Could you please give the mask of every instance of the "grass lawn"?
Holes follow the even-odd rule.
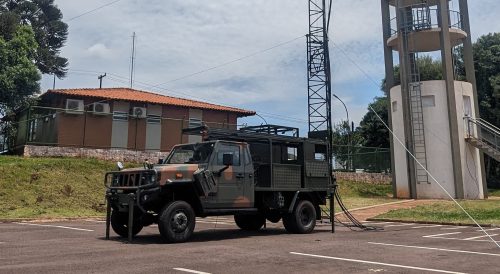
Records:
[[[0,156],[0,218],[52,217],[99,216],[105,214],[105,208],[99,204],[104,203],[104,197],[105,189],[103,180],[105,172],[116,168],[114,162],[101,161],[93,159],[61,158],[26,158],[11,156]]]
[[[339,192],[344,203],[348,209],[352,209],[386,203],[394,202],[392,191],[392,186],[388,184],[374,184],[358,182],[342,181],[338,182]],[[336,212],[339,212],[340,209],[336,203]]]
[[[0,156],[0,218],[39,218],[101,216],[105,215],[104,200],[105,187],[103,181],[105,172],[116,169],[115,163],[91,159],[69,158],[25,158],[13,156]],[[339,182],[339,190],[345,204],[350,209],[385,203],[394,201],[392,197],[392,185],[380,185],[356,182]]]
[[[489,189],[488,194],[491,197],[500,197],[500,189]]]
[[[410,209],[406,209],[394,210],[384,214],[374,217],[377,218],[408,221],[440,222],[462,224],[474,224],[461,209],[456,204],[451,201],[440,201],[433,203],[420,206]],[[481,224],[487,224],[500,225],[500,201],[496,200],[485,200],[481,201],[461,201],[459,202],[469,213],[473,217]]]

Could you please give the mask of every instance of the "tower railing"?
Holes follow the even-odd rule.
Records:
[[[474,118],[467,116],[464,117],[466,128],[466,138],[470,140],[470,139],[474,139],[478,140],[484,144],[489,146],[490,148],[494,149],[497,154],[500,154],[500,128],[497,127],[481,118]]]
[[[413,6],[410,17],[413,20],[408,21],[407,24],[409,31],[419,31],[431,29],[439,27],[438,14],[438,8],[424,8],[425,6],[420,5],[418,6]],[[463,21],[461,13],[457,11],[449,10],[449,28],[453,29],[457,29],[464,30]],[[391,19],[391,36],[398,35],[398,29],[396,17]]]

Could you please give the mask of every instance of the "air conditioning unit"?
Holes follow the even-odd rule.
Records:
[[[147,112],[146,108],[138,107],[134,107],[132,110],[132,116],[136,118],[146,118],[147,116]]]
[[[110,112],[110,107],[108,103],[94,103],[93,106],[93,114],[98,115],[102,115],[109,114]]]
[[[84,110],[84,104],[83,100],[69,99],[67,99],[66,102],[66,113],[73,114],[83,114]]]

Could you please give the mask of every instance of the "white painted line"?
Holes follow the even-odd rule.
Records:
[[[441,251],[451,252],[462,253],[473,254],[491,256],[496,256],[500,257],[500,254],[490,253],[479,252],[460,250],[447,249],[437,248],[428,247],[416,246],[404,245],[392,244],[382,243],[372,242],[368,242],[368,244],[378,245],[389,246],[398,247],[402,247],[420,249],[432,250]]]
[[[461,232],[452,232],[450,233],[446,233],[438,234],[423,236],[425,238],[432,238],[442,236],[449,235],[453,235],[463,233]]]
[[[442,239],[453,240],[466,241],[483,242],[493,242],[490,239],[486,240],[466,240],[461,238],[457,238],[441,237],[432,237],[432,239]],[[500,243],[500,241],[495,241],[496,243]]]
[[[483,238],[488,237],[492,236],[490,237],[498,236],[498,234],[491,234],[487,235],[484,235],[473,237],[463,239],[466,240],[473,240]]]
[[[421,226],[411,227],[412,229],[427,228],[441,227],[443,225],[423,225],[425,226]]]
[[[207,221],[198,221],[198,220],[195,222],[199,223],[219,225],[230,225],[232,226],[236,224],[223,222]]]
[[[294,252],[290,252],[291,254],[305,256],[320,258],[336,260],[361,263],[386,266],[392,267],[408,269],[425,271],[432,272],[446,273],[459,274],[463,274],[462,272],[458,272],[443,270],[427,268],[418,267],[402,265],[393,264],[378,262],[361,260],[344,258],[326,256],[310,254],[300,253]]]
[[[406,226],[415,225],[415,223],[409,223],[405,224],[401,224],[389,225],[384,226],[384,228],[389,227],[401,227]]]
[[[86,229],[71,227],[64,226],[50,225],[36,224],[30,223],[18,222],[14,222],[14,224],[25,225],[33,226],[46,227],[60,228],[65,229],[81,231],[93,232],[95,230]]]
[[[175,270],[185,272],[191,273],[202,274],[209,274],[211,273],[205,272],[203,272],[189,269],[183,268],[172,268]]]
[[[454,227],[449,227],[441,228],[441,230],[452,230],[461,229],[470,228],[466,226],[456,226]]]
[[[99,223],[104,223],[107,221],[93,220],[85,220],[86,222]]]
[[[489,229],[484,229],[484,231],[493,231],[500,230],[500,228],[493,228]],[[483,230],[479,230],[481,229],[475,231],[482,232],[483,232]]]

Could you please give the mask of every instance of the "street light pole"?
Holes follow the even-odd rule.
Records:
[[[348,151],[347,150],[348,157],[347,168],[349,171],[349,166],[351,163],[351,168],[352,168],[350,151],[351,149],[351,144],[352,140],[351,135],[352,132],[351,127],[349,121],[349,114],[348,109],[346,105],[343,100],[340,99],[336,94],[332,94],[332,96],[342,103],[345,109],[347,117],[348,135],[348,147],[347,145]]]

